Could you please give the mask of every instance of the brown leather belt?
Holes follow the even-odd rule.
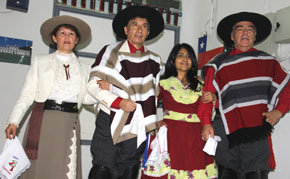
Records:
[[[46,100],[44,106],[44,110],[56,110],[66,112],[74,113],[78,113],[78,108],[77,103],[62,102],[61,104],[56,103],[56,101],[54,100]]]

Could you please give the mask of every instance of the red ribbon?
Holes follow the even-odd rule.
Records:
[[[65,68],[66,78],[67,80],[70,79],[69,68],[70,65],[67,65],[63,64],[64,68]]]

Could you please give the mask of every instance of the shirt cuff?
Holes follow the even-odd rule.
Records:
[[[121,102],[123,98],[119,97],[117,97],[113,102],[111,105],[111,108],[118,109],[120,109],[119,104],[120,106],[120,102]]]
[[[283,115],[287,112],[289,111],[287,110],[289,110],[287,105],[279,104],[281,105],[277,105],[275,108],[275,109],[280,111]]]
[[[212,112],[213,104],[211,103],[202,103],[202,101],[199,105],[197,115],[199,118],[201,122],[202,127],[203,126],[207,124],[211,124]]]
[[[203,126],[209,124],[211,124],[211,120],[210,116],[204,116],[203,120],[201,120],[201,125]]]

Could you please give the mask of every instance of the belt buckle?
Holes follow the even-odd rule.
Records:
[[[60,104],[54,103],[54,105],[52,107],[53,110],[57,110],[62,111],[65,109],[61,107],[63,106]]]

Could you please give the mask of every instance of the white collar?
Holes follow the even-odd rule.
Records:
[[[130,53],[130,48],[129,47],[128,40],[126,40],[123,44],[119,50],[121,52],[125,52]],[[143,45],[144,47],[144,52],[146,52],[148,50],[145,45]]]
[[[63,62],[70,62],[72,59],[74,55],[73,53],[67,54],[60,53],[59,51],[56,51],[56,55],[59,60]]]

